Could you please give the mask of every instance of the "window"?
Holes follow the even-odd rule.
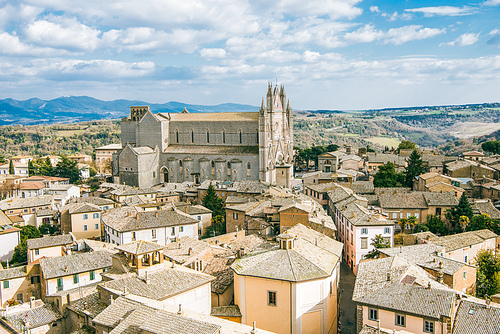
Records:
[[[238,213],[234,212],[233,213],[233,219],[237,220],[238,218]]]
[[[239,143],[242,144],[242,131],[240,130],[238,131],[239,137]]]
[[[215,162],[213,161],[211,161],[211,174],[215,174]]]
[[[87,225],[83,225],[83,230],[86,231],[88,230],[88,226]]]
[[[39,255],[39,249],[35,249],[35,255]]]
[[[177,129],[175,130],[176,142],[177,143],[179,143],[179,133]]]
[[[367,249],[368,247],[368,243],[367,245],[368,238],[361,238],[361,249]]]
[[[88,218],[88,214],[83,214],[83,220],[87,220]]]
[[[396,314],[395,325],[403,327],[405,327],[405,315]]]
[[[366,228],[362,228],[361,230],[361,234],[368,234],[368,229]]]
[[[184,227],[182,226],[179,227],[179,232],[183,232],[184,231]]]
[[[156,229],[152,229],[151,234],[152,232],[152,237],[154,240],[157,236],[157,232]]]
[[[441,215],[441,208],[436,208],[436,216]]]
[[[414,216],[418,219],[419,218],[419,214],[417,211]]]
[[[374,320],[374,321],[378,320],[378,310],[376,309],[369,309],[369,312],[368,316],[369,320]]]
[[[385,227],[384,230],[384,234],[390,234],[391,233],[391,229],[389,227]]]
[[[351,232],[350,237],[351,241],[350,239],[351,245],[353,245],[353,236]]]
[[[36,275],[35,276],[31,276],[31,284],[36,284],[40,283],[40,276]]]
[[[73,277],[73,282],[74,284],[78,284],[79,282],[79,278],[78,274],[74,274]]]
[[[99,224],[97,223],[95,224],[94,225],[94,229],[97,230],[99,229]]]
[[[468,263],[468,255],[465,255],[464,258],[464,262],[467,263]]]
[[[175,227],[172,227],[172,230],[171,235],[175,235]]]
[[[251,166],[249,161],[247,164],[247,177],[250,177],[251,175]]]
[[[62,291],[63,289],[63,280],[62,278],[58,278],[57,281],[57,291]]]
[[[94,213],[93,216],[94,220],[95,219],[99,218],[99,213]]]
[[[463,273],[463,279],[467,279],[467,273],[465,270]]]
[[[182,174],[183,168],[183,164],[182,160],[179,160],[179,174]]]
[[[426,333],[434,333],[434,322],[432,321],[424,320],[424,327],[423,331]]]
[[[275,306],[277,305],[276,296],[276,291],[268,291],[268,305],[271,306]]]
[[[90,271],[89,276],[90,276],[90,280],[94,280],[95,278],[95,271]]]
[[[195,131],[191,130],[191,143],[194,143],[194,132]]]
[[[3,281],[3,287],[4,289],[8,289],[9,287],[9,281]]]
[[[226,141],[226,133],[224,129],[222,132],[222,143],[224,143],[225,145]]]

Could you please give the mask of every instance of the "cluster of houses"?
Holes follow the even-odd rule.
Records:
[[[289,189],[257,181],[217,181],[165,183],[147,189],[103,182],[95,192],[69,184],[67,179],[48,177],[24,177],[20,183],[40,183],[40,192],[14,196],[0,202],[0,259],[6,263],[0,270],[0,324],[15,333],[339,333],[341,308],[340,266],[344,261],[356,276],[352,298],[357,333],[497,333],[500,329],[500,295],[486,300],[475,298],[477,270],[475,259],[479,251],[498,249],[498,235],[488,230],[472,231],[443,237],[429,232],[410,234],[408,228],[398,223],[403,218],[415,217],[418,223],[425,223],[429,214],[445,218],[446,211],[457,206],[463,193],[469,197],[475,213],[500,218],[492,191],[496,177],[471,168],[470,178],[450,174],[452,164],[467,162],[476,167],[494,163],[492,159],[465,154],[462,160],[436,162],[428,158],[432,170],[417,177],[413,188],[374,188],[373,182],[364,178],[389,160],[404,169],[409,153],[392,154],[368,153],[368,160],[346,152],[329,152],[319,157],[320,171],[304,174],[300,186]],[[44,224],[58,227],[60,233],[27,240],[27,262],[13,267],[8,264],[20,239],[21,227],[28,225],[39,227]],[[211,184],[224,203],[226,235],[210,235],[213,212],[200,204]],[[366,258],[377,249],[373,241],[379,238],[391,247],[378,249],[377,259]],[[407,231],[402,245],[396,247],[395,234]],[[115,146],[102,149],[110,156]]]

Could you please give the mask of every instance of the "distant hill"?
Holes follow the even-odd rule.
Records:
[[[173,101],[162,104],[155,104],[142,101],[132,100],[124,100],[104,101],[86,96],[71,96],[67,97],[61,97],[48,101],[35,98],[24,101],[20,101],[8,98],[0,101],[0,125],[11,125],[20,124],[25,125],[40,124],[69,123],[105,119],[115,119],[123,117],[129,114],[129,107],[136,105],[149,105],[154,113],[163,112],[179,112],[186,108],[191,112],[225,112],[229,111],[238,112],[245,112],[258,111],[259,108],[255,106],[229,103],[212,106],[187,104]]]

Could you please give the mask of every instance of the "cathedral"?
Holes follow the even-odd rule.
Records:
[[[284,86],[279,87],[268,84],[267,97],[263,99],[259,112],[190,113],[185,109],[179,113],[153,113],[148,106],[130,106],[130,115],[121,120],[121,135],[122,149],[113,155],[113,173],[115,182],[143,188],[165,183],[190,181],[200,183],[206,180],[237,181],[247,180],[260,181],[287,186],[292,175],[293,147],[293,119],[292,110],[286,97]]]

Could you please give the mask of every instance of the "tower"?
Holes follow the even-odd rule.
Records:
[[[259,169],[260,180],[274,184],[276,183],[276,165],[290,164],[293,160],[293,139],[292,134],[293,121],[292,110],[286,98],[285,90],[283,85],[274,87],[269,82],[265,103],[263,98],[259,114]]]

